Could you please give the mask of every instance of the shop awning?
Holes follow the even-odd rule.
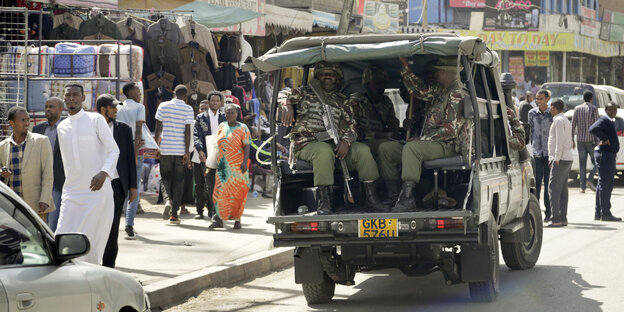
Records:
[[[337,30],[339,25],[339,15],[325,12],[322,11],[312,10],[311,13],[314,17],[313,21],[313,25],[316,26],[334,29],[335,30]]]
[[[274,5],[266,4],[265,9],[266,14],[265,19],[266,24],[287,29],[291,29],[302,32],[307,33],[312,31],[314,16],[309,13],[291,9],[280,7]]]
[[[175,10],[188,11],[192,10],[193,20],[210,28],[225,27],[239,24],[256,18],[264,15],[264,14],[240,8],[232,7],[225,7],[211,4],[199,1],[195,1],[175,8]]]
[[[439,34],[415,35],[369,35],[347,36],[317,37],[301,37],[289,40],[277,49],[273,49],[264,55],[257,58],[251,57],[251,63],[245,64],[244,70],[252,70],[271,71],[286,67],[307,65],[323,60],[330,62],[351,62],[406,57],[418,54],[422,55],[429,54],[444,56],[466,55],[480,63],[490,66],[497,66],[499,57],[487,50],[486,44],[480,39],[475,37],[459,37],[453,34]]]
[[[61,5],[79,7],[87,7],[108,8],[118,8],[118,0],[57,0],[52,3]],[[53,1],[36,1],[39,2],[51,2]]]

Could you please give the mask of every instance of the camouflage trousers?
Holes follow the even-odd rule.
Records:
[[[385,180],[397,180],[400,178],[404,181],[409,181],[420,182],[423,161],[454,156],[456,155],[453,145],[447,143],[434,141],[412,141],[404,144],[394,141],[389,142],[383,143],[379,146],[379,160],[381,176]],[[399,169],[402,164],[402,170],[399,175]]]
[[[310,162],[313,168],[314,182],[314,186],[325,185],[334,185],[334,170],[335,166],[340,166],[337,162],[334,150],[335,146],[331,143],[314,141],[307,144],[300,150],[295,155],[298,159]],[[349,170],[356,169],[360,181],[372,181],[379,179],[379,171],[377,165],[372,156],[369,147],[364,144],[355,141],[351,146],[345,158]]]

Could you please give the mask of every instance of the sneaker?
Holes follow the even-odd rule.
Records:
[[[179,224],[182,222],[179,220],[180,219],[174,216],[171,216],[169,219],[169,223],[172,224]]]
[[[545,223],[548,222],[552,221],[552,217],[545,217],[544,220]]]
[[[610,216],[602,216],[601,221],[613,221],[617,222],[622,221],[622,218],[616,217],[612,215],[608,215]]]
[[[168,202],[165,206],[162,216],[163,220],[165,220],[169,219],[172,207],[171,206]]]
[[[596,190],[596,188],[594,184],[592,183],[594,182],[589,181],[588,180],[587,185],[591,190],[595,192]]]
[[[549,224],[544,227],[546,227],[551,228],[555,228],[562,227],[565,225],[561,222],[550,222]]]
[[[204,219],[204,215],[203,214],[199,214],[195,216],[194,219],[196,219],[200,220]]]
[[[595,214],[594,219],[596,221],[600,221],[601,219],[601,215],[597,214]]]
[[[125,239],[128,240],[134,240],[137,238],[136,233],[133,229],[133,226],[126,226],[125,229],[126,234]]]
[[[188,211],[185,207],[181,207],[180,212],[180,214],[187,215],[185,214],[190,214],[189,209]]]

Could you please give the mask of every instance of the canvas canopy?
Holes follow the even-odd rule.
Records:
[[[240,8],[219,6],[199,1],[195,1],[180,6],[174,9],[182,11],[192,11],[193,20],[210,28],[226,27],[239,24],[256,18],[264,15],[264,14]]]
[[[498,57],[495,53],[488,50],[486,44],[478,37],[460,37],[454,34],[393,34],[391,35],[365,35],[322,37],[300,37],[287,41],[279,47],[271,50],[264,55],[256,58],[252,57],[251,61],[244,65],[244,70],[251,70],[272,71],[287,67],[308,65],[323,60],[330,62],[348,62],[365,61],[403,57],[408,57],[419,54],[423,55],[452,56],[464,55],[476,62],[493,67],[498,65]]]

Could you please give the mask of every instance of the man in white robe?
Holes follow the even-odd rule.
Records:
[[[116,177],[116,165],[119,154],[119,150],[107,123],[101,114],[82,111],[82,103],[85,99],[82,86],[78,85],[68,85],[65,89],[65,103],[70,115],[57,126],[57,135],[64,166],[66,180],[63,187],[60,214],[56,234],[75,232],[83,233],[88,237],[91,248],[88,254],[77,259],[100,265],[113,221],[114,206],[113,193],[110,181]]]

